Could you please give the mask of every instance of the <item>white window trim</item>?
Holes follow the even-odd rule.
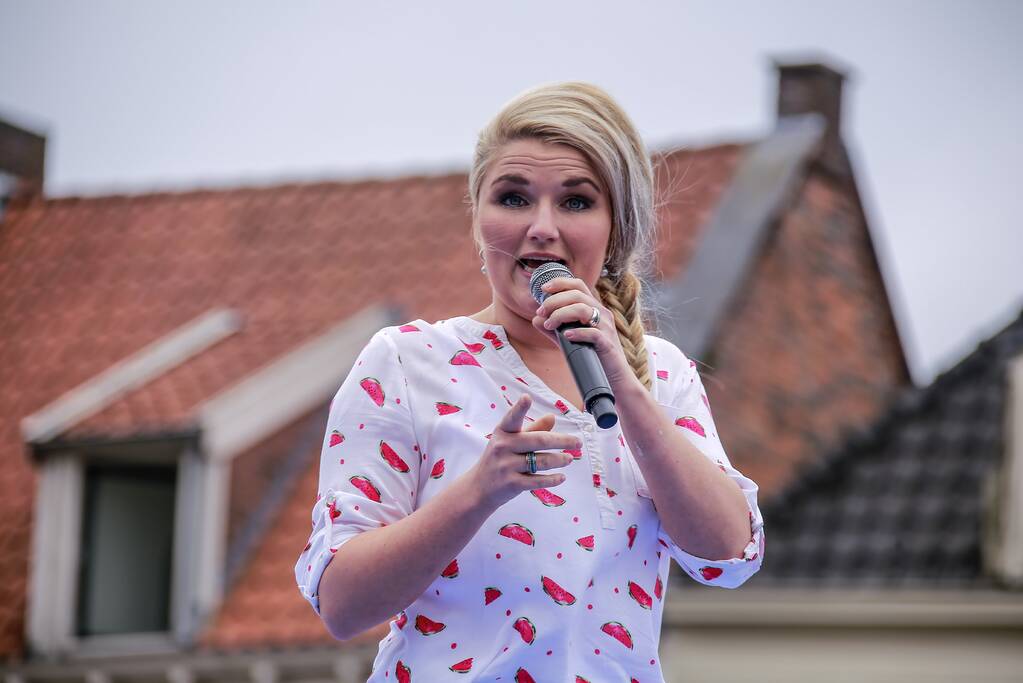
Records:
[[[990,571],[1005,585],[1012,588],[1023,588],[1023,353],[1010,360],[1006,365],[1006,398],[1003,428],[1005,449],[1003,454],[1001,467],[997,469],[987,483],[988,517],[985,524],[984,545],[983,555],[986,569]]]
[[[209,540],[223,531],[226,521],[229,463],[215,463],[201,458],[194,447],[186,446],[175,456],[161,458],[177,463],[170,598],[171,609],[168,632],[122,634],[81,637],[75,634],[78,591],[84,472],[88,463],[101,461],[133,464],[145,459],[134,456],[93,455],[83,450],[65,451],[46,456],[39,466],[40,473],[32,541],[32,567],[29,580],[28,639],[32,653],[48,657],[73,654],[77,656],[106,656],[119,653],[153,654],[171,652],[191,643],[209,611],[219,600],[220,578],[223,559],[212,546],[223,545]],[[199,546],[188,539],[200,538]]]

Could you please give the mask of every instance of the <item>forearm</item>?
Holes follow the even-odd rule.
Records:
[[[749,506],[741,489],[714,463],[697,449],[666,416],[652,395],[637,380],[624,389],[616,389],[616,405],[625,435],[646,480],[664,529],[676,544],[690,554],[709,559],[728,559],[740,556],[750,537]]]
[[[407,517],[385,527],[362,533],[346,542],[325,569],[319,587],[321,617],[332,634],[339,639],[348,639],[386,620],[412,603],[424,592],[473,537],[492,511],[481,498],[469,477],[464,476]]]

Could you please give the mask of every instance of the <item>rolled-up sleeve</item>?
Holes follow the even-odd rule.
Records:
[[[741,489],[747,502],[750,526],[750,538],[740,556],[723,560],[711,560],[691,554],[676,544],[661,527],[658,532],[659,541],[690,577],[701,584],[726,588],[737,588],[758,571],[763,562],[765,543],[763,518],[757,503],[758,485],[732,466],[719,437],[705,389],[695,364],[676,348],[671,346],[672,353],[661,352],[657,362],[661,367],[659,378],[665,381],[674,380],[671,392],[663,392],[673,397],[666,402],[659,402],[662,410],[672,422],[697,449],[718,466]]]
[[[320,460],[318,493],[311,514],[312,529],[308,540],[295,565],[296,582],[300,591],[319,615],[318,587],[323,571],[343,544],[360,533],[398,521],[413,512],[418,485],[421,459],[413,428],[406,384],[395,345],[385,328],[376,333],[360,354],[348,376],[336,393],[330,405]]]

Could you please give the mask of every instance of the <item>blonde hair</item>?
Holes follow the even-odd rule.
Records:
[[[598,279],[596,289],[604,306],[613,313],[620,341],[635,375],[650,390],[651,381],[643,335],[645,328],[641,293],[651,265],[655,226],[652,167],[648,153],[635,127],[620,106],[601,88],[585,82],[563,82],[534,87],[520,94],[507,103],[480,133],[468,179],[469,200],[474,214],[478,211],[481,185],[498,149],[515,139],[536,138],[548,143],[568,145],[584,155],[599,175],[610,196],[612,225],[605,261],[609,274]],[[473,237],[479,248],[481,240],[474,220]]]

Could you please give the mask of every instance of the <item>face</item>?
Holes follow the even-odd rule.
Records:
[[[538,306],[528,289],[531,272],[545,260],[556,259],[565,263],[574,276],[585,281],[593,292],[605,259],[612,222],[609,196],[595,170],[581,152],[564,144],[553,144],[532,138],[512,141],[499,150],[481,184],[478,209],[474,218],[484,251],[484,258],[494,295],[494,307],[531,320]]]

